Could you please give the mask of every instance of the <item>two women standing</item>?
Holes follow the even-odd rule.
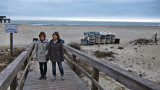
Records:
[[[63,44],[58,33],[59,32],[54,32],[52,35],[53,39],[48,43],[48,40],[44,38],[46,37],[46,36],[44,32],[41,32],[39,35],[40,40],[38,40],[35,46],[35,54],[34,56],[35,60],[38,60],[40,68],[40,71],[41,75],[39,79],[41,80],[42,79],[46,79],[47,65],[47,61],[50,59],[52,63],[52,68],[53,80],[57,79],[56,78],[56,62],[57,62],[61,75],[61,79],[64,80],[64,72],[63,68],[62,63],[64,60],[64,53]]]

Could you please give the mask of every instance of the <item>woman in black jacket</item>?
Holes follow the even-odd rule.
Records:
[[[64,53],[63,44],[60,39],[59,33],[58,32],[54,32],[52,35],[53,39],[49,42],[48,53],[47,58],[51,60],[52,64],[53,81],[54,80],[56,79],[56,62],[57,62],[59,69],[59,70],[61,74],[62,80],[64,80],[64,72],[63,68],[62,63],[64,60]]]

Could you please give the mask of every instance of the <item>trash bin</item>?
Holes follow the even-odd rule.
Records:
[[[33,38],[33,41],[38,41],[38,38]]]
[[[101,36],[99,32],[96,32],[95,35],[95,44],[100,44],[100,38]]]
[[[84,32],[84,39],[88,39],[88,33],[90,32]]]
[[[119,38],[115,38],[115,40],[114,44],[119,44],[120,43],[120,39]]]
[[[89,39],[88,44],[90,45],[94,45],[95,43],[95,39]]]
[[[88,45],[88,40],[84,39],[81,39],[81,45],[86,46]]]
[[[111,36],[111,44],[114,44],[115,40],[115,33],[112,33]]]

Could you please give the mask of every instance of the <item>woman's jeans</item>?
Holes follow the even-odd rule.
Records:
[[[46,76],[47,70],[47,62],[39,62],[39,65],[41,76]]]
[[[57,62],[59,69],[59,70],[61,74],[61,76],[64,76],[64,71],[62,65],[62,61],[58,61],[60,62]],[[56,62],[52,62],[52,72],[54,77],[56,77]]]

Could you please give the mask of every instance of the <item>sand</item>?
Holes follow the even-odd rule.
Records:
[[[160,27],[152,26],[66,26],[68,25],[60,26],[42,26],[26,24],[18,24],[18,33],[14,33],[14,46],[17,47],[24,47],[30,44],[33,40],[33,38],[37,38],[39,33],[39,32],[43,31],[46,32],[47,38],[49,41],[52,37],[52,33],[57,30],[60,34],[61,38],[65,40],[66,43],[69,43],[73,41],[76,42],[80,43],[80,39],[83,38],[83,32],[90,31],[110,31],[116,33],[116,37],[121,39],[120,40],[120,44],[114,44],[100,45],[100,47],[97,46],[99,45],[87,46],[82,46],[82,50],[87,53],[92,55],[94,51],[98,50],[105,51],[112,51],[116,53],[114,56],[115,56],[114,60],[108,60],[108,58],[100,58],[103,60],[107,62],[115,65],[124,69],[128,71],[130,71],[137,75],[141,75],[144,78],[152,81],[158,83],[160,83],[160,55],[159,57],[160,49],[160,44],[156,45],[135,45],[129,44],[129,42],[139,38],[145,38],[149,39],[151,38],[153,34],[158,33],[158,36],[160,36]],[[121,89],[123,90],[123,86],[114,81],[109,79],[101,74],[100,83],[107,89],[113,90],[117,89],[117,90]],[[0,47],[9,46],[9,34],[4,32],[5,26],[4,24],[0,24],[0,33],[1,31],[0,38]],[[88,79],[85,78],[87,77],[83,77],[84,80],[89,83]],[[125,48],[121,50],[117,48],[120,47],[120,46]],[[110,48],[113,47],[115,48]]]
[[[80,42],[80,39],[83,38],[83,32],[90,31],[110,31],[116,33],[117,36],[116,37],[121,39],[121,44],[125,43],[126,41],[127,43],[130,41],[139,38],[151,38],[152,35],[156,33],[159,33],[160,27],[150,27],[136,26],[138,27],[132,26],[66,26],[42,26],[26,24],[18,24],[18,33],[16,33],[13,35],[14,39],[14,46],[27,45],[28,45],[32,42],[33,38],[38,37],[39,33],[39,32],[43,31],[46,32],[47,36],[47,38],[50,40],[52,38],[52,34],[54,31],[58,31],[59,32],[62,39],[63,39],[68,43],[72,41]],[[0,38],[1,36],[0,41],[1,41],[0,46],[8,46],[10,42],[9,33],[5,33],[5,26],[4,24],[0,24],[0,33],[1,31]]]

